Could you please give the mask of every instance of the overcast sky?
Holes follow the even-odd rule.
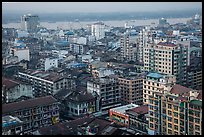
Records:
[[[203,8],[202,7],[202,2],[6,2],[8,3],[3,2],[2,7],[3,14],[4,13],[10,11],[10,12],[15,11],[36,12],[34,13],[46,12],[53,13],[53,12],[57,13],[64,12],[123,12],[146,11],[164,11],[169,10],[173,11],[178,10],[199,9]]]

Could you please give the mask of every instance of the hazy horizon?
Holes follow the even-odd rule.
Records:
[[[169,11],[176,11],[189,10],[193,10],[202,9],[202,2],[2,2],[2,13],[4,14],[8,12],[24,12],[29,13],[29,12],[38,14],[39,13],[87,13],[102,12],[106,13],[111,12],[148,12]],[[49,8],[44,8],[47,7]]]

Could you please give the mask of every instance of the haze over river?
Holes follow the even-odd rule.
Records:
[[[92,24],[97,22],[95,21],[83,22],[78,21],[80,22],[40,22],[40,25],[49,29],[57,29],[57,27],[64,29],[73,29],[86,28],[88,24]],[[159,21],[159,19],[149,19],[143,20],[145,19],[141,20],[120,20],[102,21],[105,25],[117,27],[124,27],[124,24],[127,23],[128,23],[128,25],[140,26],[147,25],[152,25],[150,24],[155,23],[155,25],[158,25]],[[171,24],[182,23],[186,23],[188,19],[189,20],[192,18],[167,18],[167,22]],[[9,23],[5,24],[2,24],[2,27],[7,28],[14,28],[19,29],[20,27],[20,23]]]

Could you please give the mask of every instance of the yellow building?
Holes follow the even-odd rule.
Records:
[[[175,84],[176,80],[175,76],[171,75],[168,75],[156,73],[149,73],[145,78],[143,81],[143,103],[145,104],[149,104],[149,97],[150,95],[154,95],[156,93],[162,93],[162,94],[166,91],[167,91]]]
[[[201,135],[202,133],[202,128],[201,130],[202,122],[202,91],[196,91],[176,84],[171,88],[170,92],[165,92],[164,94],[158,93],[154,94],[154,96],[149,96],[149,119],[148,134],[153,135],[159,134],[160,135]]]

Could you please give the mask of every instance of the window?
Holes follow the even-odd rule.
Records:
[[[168,134],[172,134],[172,130],[168,129]]]
[[[172,121],[172,118],[170,117],[168,117],[168,121]]]
[[[200,130],[200,126],[196,125],[195,124],[195,129],[198,130]]]
[[[178,111],[178,106],[174,106],[174,110]]]
[[[195,116],[199,117],[200,113],[201,112],[195,111]]]
[[[175,130],[178,130],[178,126],[176,124],[174,127]]]
[[[178,124],[178,119],[174,119],[174,123]]]
[[[168,111],[168,115],[172,115],[172,113],[169,109]]]
[[[172,105],[170,104],[168,104],[168,108],[171,109],[172,107]]]
[[[200,123],[200,119],[196,118],[195,119],[195,123],[199,123],[198,124]]]
[[[153,128],[153,124],[151,123],[150,122],[150,127]]]
[[[199,132],[195,132],[195,135],[200,135],[200,133]]]
[[[168,123],[168,127],[171,128],[172,128],[172,124],[170,123]]]

